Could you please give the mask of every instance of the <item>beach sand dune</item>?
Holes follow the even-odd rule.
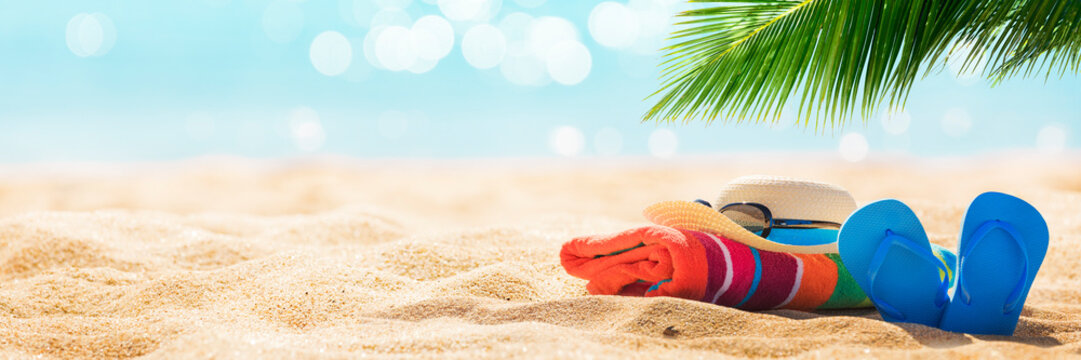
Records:
[[[767,158],[715,157],[666,162],[625,160],[598,165],[597,161],[369,162],[335,159],[283,163],[230,159],[88,169],[37,166],[4,168],[0,182],[0,358],[336,358],[377,357],[672,358],[768,357],[827,358],[878,357],[1041,358],[1081,355],[1081,162],[1077,156],[1036,163],[1019,154],[1008,159],[894,160],[853,165],[821,159],[776,164]],[[789,175],[831,182],[848,188],[861,204],[889,196],[909,203],[923,220],[933,242],[954,248],[964,207],[981,191],[996,190],[1021,196],[1043,212],[1051,230],[1050,250],[1030,294],[1015,337],[961,335],[918,325],[883,323],[874,310],[749,312],[678,299],[588,296],[583,281],[566,275],[558,263],[559,245],[575,236],[615,231],[644,224],[639,211],[656,200],[712,198],[730,178],[750,174]]]

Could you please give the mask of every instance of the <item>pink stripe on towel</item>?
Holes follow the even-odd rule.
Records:
[[[724,251],[721,249],[721,245],[709,235],[704,233],[693,231],[687,231],[695,236],[695,237],[703,246],[708,264],[708,274],[706,290],[702,301],[713,302],[717,292],[721,289],[724,284],[727,268]]]
[[[750,247],[724,238],[718,237],[727,249],[731,258],[732,272],[732,280],[730,288],[719,296],[715,304],[724,306],[733,307],[741,302],[747,294],[750,288],[754,278],[756,264]]]

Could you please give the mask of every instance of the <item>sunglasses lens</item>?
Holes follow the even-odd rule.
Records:
[[[747,230],[760,235],[767,223],[766,217],[763,211],[757,207],[743,204],[737,204],[722,208],[721,213]]]

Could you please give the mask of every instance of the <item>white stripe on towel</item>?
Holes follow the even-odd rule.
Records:
[[[713,298],[712,303],[716,304],[720,296],[724,294],[731,286],[733,279],[733,266],[730,252],[720,239],[713,235],[707,233],[705,234],[714,240],[721,249],[724,255],[724,259],[726,266],[725,278],[723,284],[719,290],[718,290]]]
[[[794,298],[800,287],[803,274],[804,270],[804,265],[801,258],[797,256],[791,254],[787,254],[795,259],[797,263],[797,267],[794,285],[786,299],[782,303],[775,307],[775,309],[780,308],[786,305],[791,302]]]

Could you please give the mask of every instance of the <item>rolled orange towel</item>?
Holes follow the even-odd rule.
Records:
[[[589,281],[586,290],[595,295],[664,296],[703,301],[720,305],[750,310],[781,308],[808,310],[817,309],[867,307],[872,305],[842,265],[837,254],[799,254],[764,251],[715,235],[697,231],[655,225],[637,228],[614,234],[578,237],[564,244],[560,256],[562,265],[569,274]]]

